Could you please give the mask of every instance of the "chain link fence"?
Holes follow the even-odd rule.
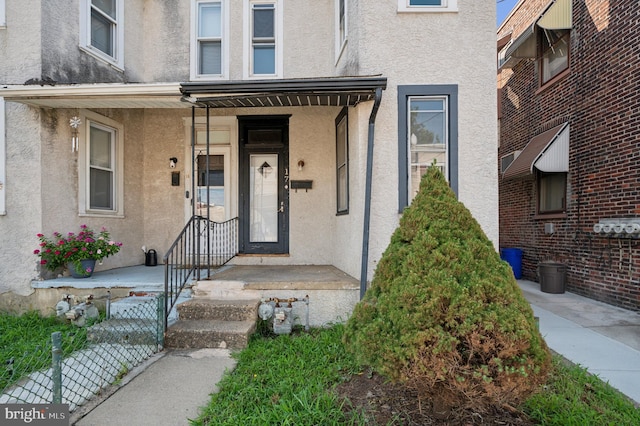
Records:
[[[37,404],[50,403],[68,404],[70,412],[80,406],[111,384],[115,384],[129,371],[162,349],[164,326],[164,296],[160,294],[132,298],[125,305],[113,305],[111,312],[107,304],[107,319],[90,326],[54,332],[49,339],[32,348],[18,350],[0,368],[0,404],[23,403]]]

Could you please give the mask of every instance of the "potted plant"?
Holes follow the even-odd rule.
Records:
[[[81,225],[78,234],[70,232],[65,236],[58,232],[53,232],[53,237],[49,238],[42,234],[37,234],[40,241],[40,248],[33,251],[40,257],[40,264],[53,271],[61,267],[67,267],[72,276],[79,278],[85,278],[91,276],[94,270],[96,261],[100,262],[105,258],[118,253],[123,243],[111,240],[109,232],[103,227],[98,235],[86,225]]]

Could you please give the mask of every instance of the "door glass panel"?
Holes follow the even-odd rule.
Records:
[[[207,165],[207,155],[198,155],[197,160],[197,170],[196,215],[207,217],[207,213],[210,220],[217,222],[222,222],[226,220],[224,169],[224,155],[208,155],[209,160]],[[207,193],[207,184],[208,182],[209,188]]]
[[[278,242],[278,154],[252,154],[250,160],[250,242]]]

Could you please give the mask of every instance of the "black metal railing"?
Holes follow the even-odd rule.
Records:
[[[163,258],[165,270],[165,296],[164,328],[167,329],[169,316],[186,284],[191,280],[199,280],[204,278],[203,271],[208,278],[212,268],[224,265],[238,253],[238,217],[222,222],[215,222],[201,216],[192,216],[180,233]]]

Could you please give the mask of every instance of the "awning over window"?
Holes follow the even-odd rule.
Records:
[[[569,168],[569,140],[570,128],[569,123],[564,123],[532,138],[525,148],[520,154],[509,166],[505,171],[503,175],[505,179],[525,177],[533,173],[534,167],[539,170],[545,172],[568,172]]]
[[[544,13],[537,21],[537,25],[542,28],[549,30],[572,29],[572,0],[556,0]]]
[[[536,26],[548,30],[572,29],[572,5],[571,0],[553,0],[539,17],[509,45],[500,54],[504,63],[514,63],[510,59],[535,58],[537,53],[536,46]]]

